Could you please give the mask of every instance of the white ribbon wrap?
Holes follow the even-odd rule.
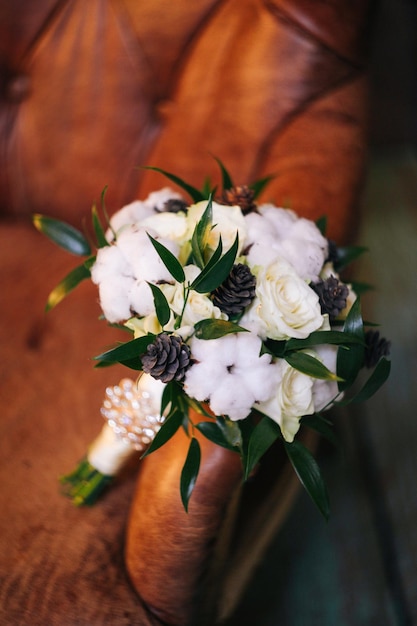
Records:
[[[128,443],[119,438],[114,432],[110,426],[106,423],[103,427],[101,432],[91,445],[87,457],[89,463],[102,474],[115,477],[129,457],[135,452],[134,448]]]

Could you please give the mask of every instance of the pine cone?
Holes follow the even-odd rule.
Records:
[[[169,335],[166,333],[162,333],[156,337],[154,342],[149,345],[146,352],[142,357],[142,363],[143,371],[151,375],[152,377],[165,383],[171,382],[173,380],[179,381],[183,379],[185,374],[186,369],[190,363],[190,349],[179,336]]]
[[[320,280],[316,283],[311,284],[312,289],[316,292],[319,298],[322,314],[328,314],[330,319],[335,319],[346,306],[349,290],[347,286],[340,282],[337,278],[332,275],[325,280]]]
[[[364,363],[367,368],[371,368],[375,366],[381,357],[390,355],[390,342],[383,337],[380,337],[379,331],[368,330],[365,334],[365,341],[366,345],[365,352]]]
[[[233,206],[239,206],[245,215],[251,212],[256,211],[257,207],[256,203],[254,201],[255,194],[253,190],[247,186],[237,186],[231,189],[224,190],[219,202],[222,204]]]
[[[226,279],[212,294],[213,302],[221,311],[225,313],[230,317],[235,317],[241,314],[247,306],[251,303],[255,296],[256,278],[251,272],[248,266],[241,264],[236,264],[232,269],[229,275]]]

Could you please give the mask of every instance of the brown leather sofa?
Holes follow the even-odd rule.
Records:
[[[199,187],[207,174],[215,180],[219,170],[211,155],[219,156],[241,185],[271,173],[277,174],[264,196],[313,218],[328,214],[330,236],[344,242],[354,235],[361,182],[366,161],[366,56],[372,7],[364,0],[222,0],[178,1],[158,0],[37,0],[3,0],[0,6],[0,189],[1,323],[0,327],[2,420],[0,485],[3,502],[1,519],[0,624],[62,625],[215,623],[201,607],[212,606],[220,591],[200,593],[210,566],[219,582],[223,569],[213,556],[213,546],[241,477],[236,457],[205,443],[202,471],[188,517],[180,507],[177,484],[184,455],[182,436],[141,463],[138,486],[133,496],[136,468],[129,467],[120,483],[94,509],[76,509],[58,493],[57,476],[71,468],[102,425],[99,410],[104,388],[126,373],[118,369],[94,371],[88,358],[115,340],[115,332],[96,320],[99,313],[94,288],[87,284],[46,318],[42,312],[48,292],[75,263],[34,231],[29,220],[34,211],[60,217],[80,227],[106,184],[109,212],[166,184],[160,175],[137,167],[146,164],[168,169]],[[274,524],[278,523],[289,489],[279,486],[282,499]],[[255,484],[251,489],[270,501],[270,495]],[[231,595],[223,614],[238,600],[238,594]]]

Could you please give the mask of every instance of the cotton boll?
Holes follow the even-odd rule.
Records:
[[[91,278],[94,284],[98,284],[110,276],[127,275],[131,274],[129,265],[120,250],[116,245],[101,247],[97,252],[96,260],[91,269]]]
[[[299,219],[294,211],[278,207],[271,204],[265,204],[260,206],[258,210],[268,224],[268,228],[273,232],[275,238],[282,239],[288,236],[297,220]]]
[[[214,367],[217,365],[220,369],[230,366],[233,362],[234,344],[235,335],[227,335],[221,338],[209,340],[204,340],[193,338],[190,344],[192,356],[194,358],[198,361],[209,363]]]
[[[131,315],[130,304],[128,294],[134,279],[124,276],[114,275],[106,278],[99,283],[99,289],[100,305],[107,320],[111,323],[116,323],[127,320]]]
[[[231,374],[219,385],[214,389],[209,402],[211,410],[217,415],[228,415],[231,420],[240,420],[245,418],[250,413],[254,400],[253,394],[241,384],[240,376]]]
[[[153,213],[153,209],[144,202],[137,200],[125,206],[115,213],[113,215],[110,219],[110,224],[113,231],[117,234],[124,227],[140,222]],[[106,235],[109,241],[113,239],[113,233],[110,229]]]
[[[253,244],[250,247],[247,256],[247,263],[251,269],[257,266],[261,265],[265,266],[271,264],[278,257],[279,243],[271,238]]]
[[[117,242],[118,247],[129,264],[136,279],[152,282],[165,281],[169,282],[173,280],[171,275],[154,248],[145,230],[137,227],[127,227],[120,235]],[[178,250],[178,246],[174,243],[168,240],[159,239],[160,243],[172,252],[176,257]]]
[[[271,228],[270,224],[267,219],[258,213],[253,212],[246,215],[245,218],[247,230],[247,238],[246,245],[251,246],[257,244],[261,246],[265,246],[272,245],[274,241],[274,232]]]
[[[315,223],[310,220],[303,218],[299,218],[294,224],[290,234],[289,239],[294,241],[303,251],[301,256],[304,260],[302,271],[300,275],[307,280],[317,280],[321,269],[328,255],[328,241],[321,233]]]
[[[235,354],[234,363],[238,365],[244,363],[247,368],[258,363],[262,344],[261,340],[254,333],[244,332],[246,333],[241,333],[231,336],[234,340],[234,352]]]
[[[261,342],[259,338],[249,333],[238,333],[224,336],[214,340],[203,340],[193,339],[191,343],[191,350],[192,358],[198,362],[190,368],[186,374],[184,387],[186,392],[197,399],[208,399],[211,408],[216,415],[227,415],[233,420],[244,419],[249,413],[256,401],[269,397],[275,386],[273,371],[269,369],[271,357],[266,354],[259,357]]]
[[[279,247],[280,256],[286,259],[291,264],[302,279],[308,281],[317,281],[325,259],[325,252],[320,246],[313,242],[293,237],[293,238],[284,240]]]
[[[173,199],[183,200],[182,195],[176,192],[167,186],[157,191],[151,192],[144,202],[145,205],[150,208],[154,211],[164,211],[164,205],[168,200]]]
[[[291,232],[291,236],[294,237],[315,243],[317,245],[322,249],[324,254],[327,256],[328,250],[328,244],[327,239],[323,236],[321,232],[314,222],[305,218],[299,218],[294,224]]]
[[[258,367],[255,367],[250,370],[246,369],[243,371],[238,368],[236,369],[236,373],[240,375],[243,385],[249,389],[253,395],[253,402],[260,402],[267,401],[272,395],[278,383],[278,379],[275,375],[275,370],[271,367],[269,355],[265,354],[259,360]]]
[[[131,309],[140,317],[146,316],[154,313],[155,309],[152,291],[147,282],[141,281],[134,281],[128,293],[128,297]]]
[[[187,370],[184,385],[184,389],[189,396],[194,398],[199,401],[204,401],[208,399],[215,388],[222,384],[222,382],[224,375],[224,369],[213,362],[198,363],[198,361]]]

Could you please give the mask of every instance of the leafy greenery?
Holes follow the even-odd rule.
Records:
[[[152,170],[158,172],[162,174],[181,188],[188,193],[195,203],[199,202],[206,199],[204,195],[201,191],[187,183],[179,177],[164,170],[160,168],[156,167],[148,166],[144,166],[143,169],[147,169]]]
[[[190,443],[188,453],[181,473],[180,484],[180,490],[181,498],[185,511],[188,512],[188,508],[189,500],[194,489],[198,474],[200,465],[201,454],[199,442],[195,437],[192,437]]]
[[[171,310],[168,302],[165,296],[161,290],[158,286],[152,283],[148,282],[149,287],[150,287],[153,294],[154,304],[157,317],[159,322],[162,327],[166,325],[170,319],[171,315]]]
[[[326,520],[329,518],[329,500],[326,487],[318,465],[310,451],[297,440],[290,443],[284,440],[284,447],[290,461],[301,483]]]
[[[69,224],[57,219],[39,214],[34,214],[32,218],[34,225],[38,231],[46,236],[57,245],[72,254],[79,256],[87,256],[91,255],[91,247],[86,237],[78,230]]]
[[[89,260],[74,269],[63,279],[60,282],[49,294],[46,306],[46,311],[50,310],[56,306],[73,290],[85,279],[90,278],[91,274],[89,269],[96,258],[92,256]]]
[[[246,453],[243,458],[244,474],[245,481],[248,478],[256,465],[265,453],[278,438],[282,438],[281,432],[278,424],[271,420],[268,416],[264,416],[258,424],[254,428],[250,436]]]
[[[184,282],[185,278],[184,270],[182,266],[178,260],[165,246],[148,234],[148,236],[151,242],[162,261],[175,280],[179,282]]]
[[[337,360],[337,372],[339,383],[339,390],[342,391],[348,388],[352,385],[356,378],[360,369],[362,368],[364,360],[364,352],[365,348],[363,322],[361,314],[361,307],[359,297],[352,306],[347,316],[342,330],[349,336],[354,336],[358,338],[359,343],[350,345],[348,349],[339,349]]]
[[[339,377],[329,370],[326,366],[313,356],[302,352],[293,352],[284,355],[284,359],[295,369],[311,377],[326,380],[340,380]]]

